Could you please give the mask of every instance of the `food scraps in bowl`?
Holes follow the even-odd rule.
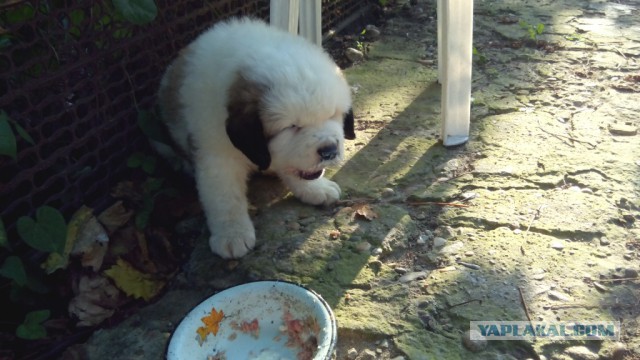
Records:
[[[260,281],[234,287],[221,292],[206,300],[191,311],[180,324],[172,336],[167,355],[167,360],[211,360],[244,359],[256,360],[263,359],[277,360],[284,359],[313,360],[329,360],[335,346],[337,331],[334,316],[327,304],[319,295],[298,285],[285,282]]]

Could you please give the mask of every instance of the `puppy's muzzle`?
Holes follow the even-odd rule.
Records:
[[[329,145],[323,146],[318,149],[317,152],[319,156],[322,161],[329,161],[333,160],[337,157],[339,152],[336,144],[331,144]]]

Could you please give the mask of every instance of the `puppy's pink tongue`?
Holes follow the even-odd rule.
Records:
[[[308,172],[300,171],[299,173],[299,177],[306,180],[314,180],[319,178],[323,175],[324,171],[324,169],[322,169],[322,170],[314,172]]]

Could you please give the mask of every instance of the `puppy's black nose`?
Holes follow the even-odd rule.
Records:
[[[333,144],[325,146],[324,146],[318,149],[317,153],[318,153],[321,159],[321,160],[325,161],[332,160],[338,155],[338,150],[337,145]]]

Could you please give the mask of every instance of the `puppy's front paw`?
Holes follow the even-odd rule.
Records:
[[[321,178],[309,181],[305,180],[302,180],[292,187],[291,189],[295,196],[299,198],[303,202],[314,205],[326,205],[334,203],[340,198],[341,190],[338,184],[325,178]]]
[[[213,252],[226,259],[239,258],[245,255],[254,248],[256,240],[254,227],[251,224],[242,226],[237,223],[226,228],[216,228],[214,234],[210,237],[209,242],[210,247]]]

